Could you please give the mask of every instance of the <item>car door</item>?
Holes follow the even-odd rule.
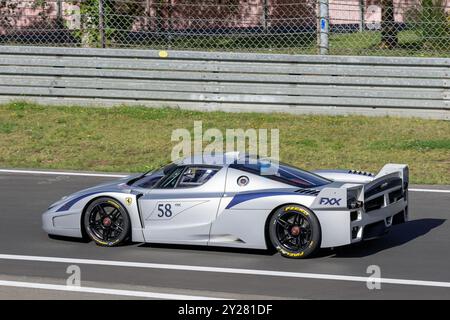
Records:
[[[226,171],[222,167],[210,166],[201,166],[188,165],[179,166],[162,178],[158,184],[147,192],[139,199],[139,203],[144,225],[144,235],[146,242],[163,243],[174,243],[206,245],[208,243],[211,225],[216,217],[218,208],[224,192]]]

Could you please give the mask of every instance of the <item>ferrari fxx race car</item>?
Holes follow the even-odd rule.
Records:
[[[284,163],[278,163],[275,172],[266,171],[267,161],[254,157],[223,153],[222,161],[205,161],[204,156],[196,156],[172,163],[152,172],[135,175],[74,193],[52,204],[42,216],[44,230],[51,235],[87,238],[102,246],[118,246],[128,241],[137,242],[198,245],[264,249],[277,249],[283,256],[295,258],[306,258],[321,248],[344,246],[383,235],[395,224],[402,223],[408,220],[408,166],[400,164],[387,164],[376,174],[351,170],[320,170],[309,172]]]

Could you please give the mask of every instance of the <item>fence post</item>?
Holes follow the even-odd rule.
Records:
[[[104,5],[103,0],[98,0],[99,21],[99,26],[100,40],[101,48],[105,48],[106,47],[105,38],[105,33],[104,14]]]
[[[56,2],[57,8],[57,22],[58,28],[61,28],[63,24],[62,21],[63,21],[62,8],[62,0],[57,0],[57,4]]]
[[[365,27],[365,11],[364,0],[360,0],[359,7],[360,20],[359,25],[359,31],[362,32],[364,31]]]
[[[167,25],[168,33],[168,47],[171,47],[173,38],[173,14],[174,4],[173,0],[169,0],[167,4],[168,8],[167,10],[167,14],[168,18],[167,17],[168,23],[167,21],[168,27]]]
[[[264,31],[265,32],[269,31],[268,30],[268,17],[269,13],[268,8],[268,0],[263,0],[263,4],[262,19],[262,23]]]
[[[147,28],[151,28],[151,13],[152,11],[151,0],[146,0],[145,13],[145,25]]]
[[[323,55],[327,55],[329,51],[329,0],[319,0],[319,30],[318,34],[319,54]]]

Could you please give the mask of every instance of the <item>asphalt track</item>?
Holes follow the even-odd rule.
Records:
[[[86,243],[72,239],[51,239],[41,230],[41,213],[55,200],[80,189],[113,179],[113,175],[100,176],[57,173],[8,172],[0,171],[0,299],[10,298],[17,299],[121,299],[125,298],[164,299],[199,299],[212,298],[243,299],[426,299],[450,299],[450,222],[450,187],[422,186],[413,186],[410,195],[410,222],[397,226],[384,238],[355,246],[321,251],[318,257],[306,260],[293,260],[263,251],[226,249],[184,246],[169,246],[137,244],[115,248],[101,248],[92,243]],[[369,290],[367,286],[367,268],[372,265],[380,267],[381,288]],[[68,276],[66,272],[68,265],[78,265],[81,271],[81,287],[65,287]]]

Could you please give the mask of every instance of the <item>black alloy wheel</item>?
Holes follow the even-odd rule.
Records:
[[[87,234],[97,245],[112,247],[124,243],[127,239],[129,235],[130,225],[130,220],[126,209],[116,200],[109,198],[99,198],[92,202],[86,209],[84,217],[84,226]]]
[[[294,205],[285,205],[280,208],[273,214],[269,223],[269,233],[270,239],[274,247],[284,256],[292,258],[306,258],[316,251],[320,246],[321,233],[319,221],[312,211],[300,205],[292,204]]]

